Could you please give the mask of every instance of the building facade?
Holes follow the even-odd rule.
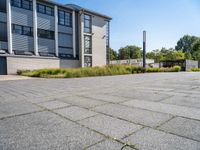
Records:
[[[1,0],[0,5],[0,74],[13,74],[19,69],[26,69],[30,70],[44,68],[63,68],[78,67],[101,66],[106,65],[109,61],[109,23],[111,18],[107,16],[72,4],[62,5],[52,1],[38,0]]]

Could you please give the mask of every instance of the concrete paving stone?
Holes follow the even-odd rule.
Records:
[[[90,108],[100,105],[107,103],[105,102],[93,99],[86,98],[77,96],[70,96],[68,97],[67,97],[59,99],[57,100],[61,101],[71,104],[79,106],[86,108]]]
[[[145,109],[153,111],[165,113],[170,114],[177,116],[180,116],[188,118],[200,120],[200,109],[196,108],[194,108],[183,106],[179,106],[170,104],[166,104],[158,102],[152,102],[137,100],[132,100],[124,103],[123,104],[127,106],[131,106],[133,107]]]
[[[48,98],[43,96],[41,97],[30,97],[26,99],[28,101],[35,104],[40,103],[47,102],[48,101],[52,101],[56,99],[54,98]]]
[[[172,115],[171,115],[160,113],[150,111],[136,108],[131,108],[126,106],[115,104],[107,104],[109,105],[105,105],[94,108],[95,111],[103,113],[114,116],[124,119],[125,119],[132,122],[141,124],[146,126],[155,127],[159,125],[172,118]]]
[[[1,104],[0,107],[0,118],[3,118],[17,115],[29,113],[38,111],[42,110],[42,109],[32,104],[25,101],[16,101],[18,102],[9,103]]]
[[[199,97],[182,96],[174,96],[169,98],[168,98],[165,100],[161,102],[164,103],[177,105],[184,106],[195,107],[200,108],[200,101]]]
[[[82,95],[82,96],[94,99],[98,99],[97,100],[109,102],[116,103],[122,102],[130,100],[130,98],[126,98],[117,96],[110,95],[101,93],[97,93],[93,94],[86,94]]]
[[[41,150],[45,149],[74,150],[79,150],[94,144],[102,140],[103,140],[102,136],[94,132],[82,127],[79,125],[67,120],[60,117],[52,113],[48,112],[39,112],[41,113],[36,113],[12,118],[8,118],[0,121],[0,147],[3,147],[3,149],[10,149],[21,150],[34,149]]]
[[[120,143],[115,141],[107,140],[102,142],[101,142],[87,149],[88,150],[121,150],[121,149],[123,146],[124,145]],[[126,147],[122,150],[133,150],[135,149],[128,147]]]
[[[117,96],[129,98],[134,99],[149,101],[159,101],[167,98],[172,96],[172,95],[160,93],[160,92],[151,91],[150,93],[150,91],[140,90],[129,90],[123,91],[124,90],[120,91],[117,93],[113,93],[113,95],[117,95]]]
[[[125,136],[142,128],[142,126],[131,123],[124,121],[111,117],[103,115],[99,115],[83,120],[79,121],[80,124],[87,126],[87,127],[95,130],[105,135],[110,137],[119,139],[125,137]]]
[[[46,102],[41,103],[37,104],[47,109],[55,109],[69,106],[71,105],[63,102],[57,101],[48,101]]]
[[[99,113],[96,113],[92,111],[82,108],[76,106],[71,106],[71,107],[55,110],[53,111],[61,115],[74,121],[80,120],[93,116],[97,115]]]
[[[199,150],[200,148],[200,142],[198,142],[184,138],[174,135],[160,131],[149,128],[145,128],[137,132],[129,137],[125,138],[124,141],[129,142],[137,148],[137,149],[142,150]]]
[[[159,128],[159,129],[178,135],[190,138],[190,139],[194,139],[195,140],[200,141],[200,121],[178,117],[175,118],[166,123],[160,127]]]

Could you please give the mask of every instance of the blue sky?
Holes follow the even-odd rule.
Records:
[[[117,50],[121,47],[128,45],[135,45],[142,46],[142,31],[145,30],[147,31],[147,47],[148,51],[164,47],[170,48],[175,46],[180,37],[186,34],[200,36],[200,0],[54,0],[62,4],[69,3],[67,4],[73,3],[107,15],[111,16],[113,19],[111,23],[111,47]]]

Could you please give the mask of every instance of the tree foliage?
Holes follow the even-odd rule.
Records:
[[[185,59],[185,55],[181,50],[177,51],[171,48],[169,49],[163,48],[160,50],[155,50],[151,52],[148,52],[147,54],[147,58],[152,59],[156,60],[155,61],[155,62],[159,62],[163,60],[178,60]]]
[[[198,40],[198,37],[195,36],[185,35],[181,38],[180,39],[177,43],[176,47],[174,48],[177,50],[183,50],[181,51],[185,52],[189,51],[191,54],[193,50],[192,46],[195,41]]]
[[[116,51],[110,48],[110,59],[113,60],[117,60],[118,59],[118,55]]]
[[[193,52],[193,56],[195,60],[200,60],[200,39],[199,39],[195,41],[192,46]]]
[[[128,45],[130,46],[123,47],[119,49],[118,55],[119,59],[123,60],[126,59],[138,59],[142,57],[142,51],[140,47],[133,45]]]

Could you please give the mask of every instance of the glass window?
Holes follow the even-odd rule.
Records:
[[[65,13],[65,25],[70,26],[72,26],[72,14],[70,13]]]
[[[24,35],[29,36],[33,36],[33,28],[31,27],[24,26],[13,24],[12,25],[12,32],[16,34]]]
[[[53,39],[54,39],[54,32],[52,31],[40,29],[38,29],[38,37],[42,38]]]
[[[12,5],[17,7],[21,7],[21,0],[12,0]]]
[[[0,12],[6,12],[6,0],[0,0]]]
[[[7,41],[7,24],[2,22],[0,22],[0,41]]]
[[[32,36],[33,35],[32,28],[30,27],[23,27],[23,35]]]
[[[65,16],[64,11],[59,11],[58,20],[59,18],[59,24],[61,25],[65,25]]]
[[[38,12],[43,13],[45,13],[45,6],[44,5],[38,4]]]
[[[49,7],[46,7],[46,14],[49,15],[53,16],[54,15],[54,11],[53,8]]]
[[[11,3],[12,1],[12,6],[13,6],[26,9],[28,10],[32,10],[32,1],[28,0],[12,0]]]
[[[84,15],[84,32],[87,33],[91,33],[92,31],[92,27],[91,16],[89,15]]]
[[[37,10],[39,13],[46,14],[52,16],[54,16],[54,9],[50,7],[40,4],[37,4]]]
[[[84,56],[84,66],[87,67],[92,67],[92,56]]]
[[[91,49],[92,45],[91,40],[91,36],[84,36],[84,53],[87,54],[92,54],[92,47]]]
[[[72,27],[72,14],[64,11],[59,10],[58,13],[58,19],[59,23],[58,21],[59,25],[69,26],[67,27]]]
[[[12,32],[18,34],[22,34],[22,26],[18,25],[14,25],[13,23],[12,28]]]
[[[25,10],[26,9],[32,10],[32,2],[31,2],[28,0],[22,0],[22,6]]]

